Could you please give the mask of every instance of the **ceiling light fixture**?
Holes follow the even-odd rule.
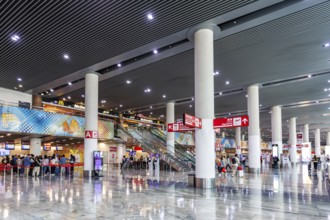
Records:
[[[155,54],[159,53],[158,52],[158,50],[154,49],[153,52]]]
[[[101,100],[101,103],[106,103],[106,100]]]
[[[86,96],[83,94],[80,96],[83,98]]]
[[[219,75],[219,71],[217,71],[213,73],[214,76]]]
[[[67,60],[70,58],[68,54],[63,54],[63,58]]]
[[[20,83],[19,86],[21,89],[23,87]]]
[[[17,78],[17,81],[22,81],[22,78]]]
[[[69,96],[66,98],[71,99],[71,97]]]
[[[150,93],[152,91],[150,90],[152,89],[148,88],[143,91],[146,93]]]
[[[162,95],[163,98],[167,98],[166,97],[165,93],[164,95]]]
[[[151,109],[154,107],[150,106],[150,110]]]
[[[118,62],[117,67],[121,67],[122,66],[120,62],[119,64]]]
[[[328,91],[327,87],[326,89],[325,87],[324,91]]]
[[[323,44],[323,47],[329,47],[330,45],[330,43],[326,42],[328,43]]]
[[[17,87],[14,87],[15,90],[17,90]]]
[[[231,83],[228,81],[226,81],[226,85],[229,85]]]
[[[308,78],[311,78],[313,76],[310,74],[309,73]]]
[[[222,95],[222,92],[219,92],[219,95]]]
[[[154,17],[153,16],[150,12],[147,16],[148,20],[153,20]]]
[[[133,82],[130,80],[126,80],[126,84],[131,84]]]
[[[54,92],[54,90],[52,89],[50,89],[50,92]]]
[[[68,85],[71,86],[73,84],[70,82],[68,82]]]
[[[21,38],[19,36],[15,34],[16,35],[11,36],[11,40],[15,42],[16,42]]]
[[[194,96],[193,98],[190,99],[193,100],[194,100]]]
[[[121,104],[118,106],[121,108],[124,106]]]
[[[189,105],[190,108],[192,108],[192,105]]]
[[[66,101],[66,98],[63,98],[63,101]]]

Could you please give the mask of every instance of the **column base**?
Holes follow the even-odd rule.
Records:
[[[249,173],[256,174],[260,174],[260,168],[253,168],[249,167],[249,171],[248,169]]]
[[[92,175],[92,170],[84,170],[83,173],[83,177],[91,177]]]
[[[215,188],[215,178],[195,178],[195,187],[197,188],[208,189]]]

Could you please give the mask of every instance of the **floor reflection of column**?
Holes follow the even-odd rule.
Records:
[[[262,208],[263,206],[262,201],[262,197],[263,189],[261,175],[257,174],[253,174],[249,176],[250,197],[249,200],[251,210],[253,210],[254,216],[257,219],[259,219],[262,214]]]
[[[198,204],[201,204],[200,202],[202,202],[202,205],[203,206],[200,206],[196,207],[196,219],[199,220],[206,220],[204,219],[213,220],[218,219],[217,216],[217,208],[218,210],[216,199],[217,199],[215,196],[214,189],[203,189],[203,191],[202,191],[204,196],[202,200],[202,201],[198,201]],[[206,217],[207,215],[207,219]]]

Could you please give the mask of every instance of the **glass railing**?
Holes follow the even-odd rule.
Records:
[[[186,149],[186,148],[179,144],[180,143],[175,142],[175,153],[178,154],[183,155],[183,157],[194,164],[195,164],[195,159],[194,155],[188,153]],[[152,129],[150,130],[151,134],[152,134],[160,140],[166,145],[166,136],[163,132],[158,129]]]

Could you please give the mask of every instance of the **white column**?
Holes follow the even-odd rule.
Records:
[[[326,141],[326,145],[329,146],[330,146],[330,132],[327,132]]]
[[[31,138],[30,141],[30,154],[34,154],[36,156],[41,155],[41,139],[39,138]]]
[[[320,129],[316,129],[315,132],[315,155],[318,157],[322,156],[321,155],[321,148],[320,143],[321,145],[320,141],[321,143],[320,136]]]
[[[236,149],[236,154],[239,155],[241,154],[241,127],[236,127],[235,130],[235,136],[236,146],[237,144]]]
[[[305,143],[309,142],[309,126],[310,125],[306,124],[304,126],[303,138],[303,142]]]
[[[166,128],[169,123],[174,123],[175,121],[175,104],[172,100],[172,102],[168,102],[166,105]],[[175,133],[173,132],[167,132],[166,141],[167,151],[170,153],[174,153],[175,151]]]
[[[214,68],[213,41],[213,31],[210,29],[199,29],[194,34],[195,60],[195,113],[197,117],[202,119],[202,128],[195,131],[196,167],[196,187],[201,188],[213,188],[215,184],[215,170],[214,166],[215,162],[215,149],[214,145],[215,137],[213,126],[214,112],[214,78],[213,74]]]
[[[125,145],[121,144],[120,144],[118,145],[117,146],[117,159],[118,157],[117,163],[121,163],[122,161],[123,156],[125,155],[125,151],[126,151]]]
[[[296,118],[294,117],[292,118],[290,118],[289,137],[289,142],[290,146],[289,150],[291,162],[296,163],[297,161],[297,151],[296,147],[297,143],[296,126]]]
[[[99,86],[98,82],[99,76],[95,73],[87,73],[85,76],[85,131],[98,131],[98,95],[99,91],[98,86]],[[94,138],[85,138],[84,143],[84,176],[91,176],[93,168],[93,151],[98,151],[98,139]]]
[[[253,173],[259,173],[260,171],[260,156],[261,152],[260,143],[260,132],[259,111],[259,90],[258,85],[251,85],[253,86],[249,86],[247,91],[248,95],[248,109],[249,121],[248,134],[249,162],[249,171]]]
[[[271,110],[271,118],[272,136],[272,144],[278,146],[278,152],[277,150],[278,157],[279,159],[283,151],[282,148],[282,120],[281,107],[279,106],[273,106]]]

